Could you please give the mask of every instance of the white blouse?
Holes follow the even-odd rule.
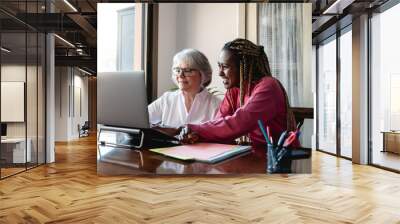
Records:
[[[183,94],[181,90],[170,92],[166,92],[160,97],[149,105],[148,107],[150,124],[154,125],[155,124],[171,127],[178,127],[182,126],[186,124],[199,124],[213,119],[217,113],[221,101],[222,100],[208,92],[207,89],[204,89],[196,95],[189,112],[186,111]]]

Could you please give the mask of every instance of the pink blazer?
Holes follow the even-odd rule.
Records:
[[[266,144],[265,140],[258,126],[257,119],[261,119],[265,124],[269,126],[274,142],[276,142],[282,132],[286,130],[286,104],[284,94],[277,80],[272,77],[264,77],[256,83],[251,85],[250,92],[245,94],[244,105],[240,107],[239,87],[232,88],[227,91],[215,119],[198,125],[192,124],[188,125],[191,130],[198,133],[201,141],[226,143],[231,142],[235,139],[243,135],[248,134],[253,144]]]

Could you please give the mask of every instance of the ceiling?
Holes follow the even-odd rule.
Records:
[[[2,45],[14,50],[6,56],[10,60],[20,58],[27,54],[27,58],[31,58],[34,54],[36,50],[36,45],[28,43],[25,51],[25,30],[35,32],[53,32],[57,35],[55,39],[55,45],[56,65],[74,66],[78,66],[92,73],[96,73],[96,51],[97,5],[100,1],[92,0],[69,0],[70,6],[62,0],[48,0],[46,5],[46,1],[42,0],[18,0],[1,0],[0,5],[0,18],[2,34]],[[28,42],[34,36],[28,34]],[[51,8],[52,13],[49,12]]]

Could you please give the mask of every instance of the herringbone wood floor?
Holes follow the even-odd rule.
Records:
[[[367,166],[352,165],[350,161],[336,158],[332,156],[316,152],[313,157],[313,173],[309,175],[294,175],[290,176],[272,175],[249,175],[234,177],[102,177],[96,176],[96,150],[95,141],[93,137],[66,144],[57,144],[56,153],[57,160],[55,164],[40,167],[7,179],[0,181],[0,223],[172,223],[380,223],[400,223],[400,175]]]

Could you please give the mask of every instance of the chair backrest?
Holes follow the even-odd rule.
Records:
[[[89,121],[85,121],[84,126],[83,124],[82,129],[89,129],[90,127],[90,125]]]
[[[304,119],[314,119],[313,108],[308,108],[292,107],[291,109],[293,112],[296,122],[302,124],[300,125],[301,127],[304,122]]]

